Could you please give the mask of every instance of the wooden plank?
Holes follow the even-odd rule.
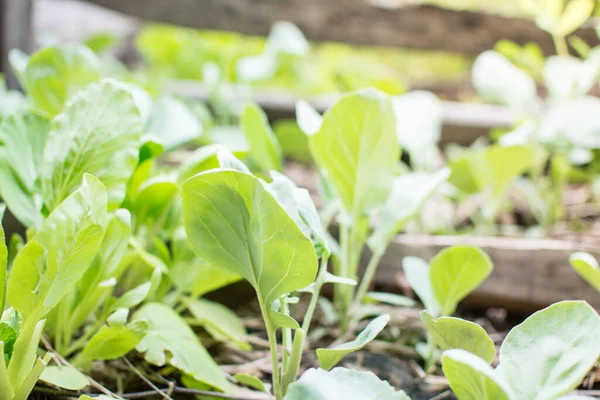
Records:
[[[33,0],[0,0],[0,53],[1,57],[0,64],[1,71],[5,74],[7,85],[10,89],[16,89],[18,85],[17,81],[12,72],[8,58],[8,52],[12,49],[20,49],[26,52],[30,52],[33,48],[34,44],[32,22]]]
[[[451,142],[466,145],[470,144],[478,137],[487,135],[490,128],[503,128],[512,126],[517,120],[517,113],[509,108],[485,104],[474,104],[442,101],[442,107],[443,119],[444,123],[442,131],[441,145],[443,146]],[[253,94],[236,92],[230,95],[230,100],[234,102],[255,101],[266,111],[271,120],[290,118],[295,118],[295,104],[298,99],[282,91],[261,91]],[[172,80],[166,85],[166,90],[175,94],[205,100],[209,97],[206,91],[202,85],[192,81]],[[306,99],[321,113],[328,109],[337,99],[338,95],[328,95]]]
[[[498,40],[509,39],[521,44],[530,41],[539,43],[547,54],[555,53],[551,37],[541,30],[530,20],[509,18],[491,14],[449,10],[433,6],[418,5],[411,1],[403,0],[394,8],[382,7],[380,2],[364,0],[141,0],[87,0],[93,3],[147,20],[153,20],[196,28],[234,31],[251,35],[267,35],[271,25],[278,20],[287,20],[299,26],[310,40],[346,42],[367,45],[395,46],[434,50],[441,50],[477,54],[493,47]],[[576,34],[591,45],[599,42],[592,26],[578,30]]]
[[[600,258],[600,246],[583,245],[578,242],[558,240],[465,236],[427,236],[399,235],[394,240],[383,258],[376,277],[376,283],[384,285],[394,282],[396,275],[402,271],[401,262],[404,256],[417,256],[429,261],[442,248],[459,244],[479,246],[489,254],[494,264],[494,269],[490,277],[470,297],[470,301],[482,306],[502,306],[514,310],[523,311],[540,308],[561,300],[584,299],[600,310],[600,295],[573,271],[568,262],[569,255],[576,251],[587,251]]]

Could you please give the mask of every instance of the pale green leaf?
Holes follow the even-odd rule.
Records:
[[[392,192],[383,206],[378,208],[375,220],[375,229],[368,241],[369,247],[375,252],[382,253],[396,234],[400,232],[409,221],[417,216],[422,206],[429,197],[437,190],[439,186],[447,180],[450,175],[450,170],[445,168],[435,173],[417,172],[403,174],[393,180]]]
[[[431,286],[436,299],[441,309],[441,316],[447,316],[453,314],[459,302],[476,288],[488,277],[492,270],[492,263],[488,255],[477,247],[461,245],[457,245],[442,250],[430,260],[430,267],[429,271],[430,275]]]
[[[586,22],[585,21],[591,16],[596,4],[594,0],[569,0],[566,4],[565,8],[555,25],[552,33],[559,36],[565,36],[573,32]]]
[[[251,104],[246,107],[240,118],[240,122],[241,126],[250,146],[249,156],[256,165],[264,172],[272,170],[280,171],[282,168],[282,162],[281,160],[282,154],[280,146],[274,133],[269,125],[267,118],[263,110],[255,104]]]
[[[134,349],[140,342],[146,333],[147,326],[144,321],[138,320],[126,325],[104,326],[90,338],[78,359],[80,364],[86,366],[93,361],[98,360],[113,360],[124,356]]]
[[[330,349],[317,349],[316,352],[321,367],[327,370],[332,368],[346,355],[361,349],[374,339],[383,329],[388,323],[390,318],[389,315],[383,315],[371,321],[367,327],[353,340],[336,346]]]
[[[495,346],[493,341],[482,327],[475,323],[458,318],[448,317],[442,317],[435,319],[426,311],[422,311],[421,318],[425,327],[432,336],[433,340],[443,351],[451,349],[462,349],[478,356],[490,364],[494,359],[496,355]]]
[[[402,307],[413,307],[416,305],[416,301],[410,298],[393,293],[383,292],[368,292],[362,301],[369,302],[374,302],[387,304]]]
[[[143,224],[151,224],[155,223],[163,216],[167,209],[171,204],[178,191],[178,185],[170,177],[164,176],[157,176],[149,179],[140,185],[136,194],[134,202],[131,208],[133,218],[135,222],[135,227],[138,228]]]
[[[125,86],[111,79],[107,79],[92,85],[74,97],[68,104],[65,110],[54,119],[53,126],[45,147],[41,174],[42,190],[46,204],[52,209],[57,205],[80,184],[82,175],[86,173],[92,174],[102,181],[107,189],[110,209],[116,209],[124,199],[126,186],[137,164],[142,127],[140,115],[132,96]]]
[[[444,374],[448,380],[452,390],[459,400],[512,400],[509,387],[483,359],[462,349],[453,349],[445,352],[442,357],[442,367]],[[532,399],[537,397],[533,396]]]
[[[67,366],[47,366],[40,377],[40,380],[47,383],[64,389],[77,391],[89,386],[89,381],[86,375],[85,375],[78,370]]]
[[[44,222],[35,236],[21,250],[14,261],[8,283],[7,297],[10,304],[26,316],[36,310],[43,316],[49,312],[80,279],[91,264],[100,246],[108,223],[106,190],[102,183],[92,176],[85,173],[83,177],[83,184],[57,207]]]
[[[101,79],[101,64],[97,56],[88,48],[84,46],[53,46],[40,50],[31,56],[23,76],[27,92],[37,107],[53,116],[61,112],[67,102],[75,93],[91,83]]]
[[[266,393],[269,393],[271,385],[263,382],[255,376],[250,375],[241,373],[236,373],[233,377],[240,383],[247,386]]]
[[[219,162],[220,167],[226,169],[231,169],[247,173],[251,173],[248,167],[234,155],[231,151],[226,148],[220,147],[217,153],[217,158]]]
[[[197,175],[186,182],[182,188],[183,220],[190,244],[197,256],[213,265],[217,265],[243,277],[251,283],[257,292],[261,301],[268,307],[280,296],[307,286],[314,281],[317,269],[317,258],[311,243],[258,179],[251,175],[231,170],[216,170]]]
[[[339,367],[329,371],[313,368],[306,371],[299,380],[290,385],[287,393],[283,399],[288,400],[400,400],[411,400],[403,391],[397,391],[386,381],[380,380],[376,375],[371,372],[365,371],[357,371]]]
[[[321,115],[316,111],[312,105],[302,99],[296,102],[295,108],[297,124],[304,134],[309,135],[314,135],[320,131],[323,119]]]
[[[184,182],[188,179],[197,174],[211,169],[218,168],[220,164],[217,155],[222,146],[218,145],[205,145],[207,146],[202,146],[195,150],[191,153],[186,155],[177,169],[178,183],[182,184]]]
[[[190,142],[199,138],[203,131],[203,127],[200,121],[187,105],[173,96],[164,94],[159,97],[153,105],[148,124],[147,132],[161,138],[167,150],[171,150],[184,144]]]
[[[521,324],[512,329],[506,337],[500,350],[500,364],[496,370],[508,383],[517,398],[534,398],[538,400],[550,400],[566,394],[578,386],[584,377],[595,363],[600,355],[600,317],[593,308],[583,301],[564,301],[552,305],[533,314]]]
[[[0,312],[4,311],[6,292],[7,273],[8,265],[8,249],[6,245],[6,241],[4,229],[0,222]]]
[[[587,282],[598,291],[600,292],[600,268],[596,259],[590,254],[582,252],[575,252],[569,258],[569,262],[576,272]]]
[[[203,299],[196,299],[189,302],[188,308],[197,322],[215,339],[242,349],[247,350],[251,349],[246,340],[247,333],[242,321],[232,310],[221,304]]]
[[[180,316],[169,307],[158,303],[148,303],[138,310],[133,316],[134,320],[142,320],[148,323],[148,332],[137,346],[137,350],[144,354],[146,361],[158,366],[163,366],[168,363],[197,380],[223,391],[227,392],[231,391],[231,386],[217,365],[203,346],[196,335]]]
[[[417,257],[409,256],[403,258],[402,262],[404,275],[413,290],[421,300],[428,312],[434,316],[439,316],[441,311],[441,307],[437,301],[434,294],[430,278],[430,267],[428,263],[422,259]]]
[[[533,166],[536,160],[535,149],[531,147],[519,146],[501,147],[503,146],[491,146],[485,152],[483,156],[487,167],[485,173],[485,181],[495,195],[499,196],[503,195],[513,181]]]
[[[370,209],[385,202],[392,189],[392,184],[400,154],[396,133],[396,122],[390,100],[380,92],[372,89],[352,93],[343,97],[325,114],[320,132],[309,137],[311,152],[318,167],[325,171],[329,181],[335,188],[345,210],[353,219],[358,220]]]

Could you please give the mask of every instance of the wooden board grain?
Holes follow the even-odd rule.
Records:
[[[500,306],[519,311],[537,309],[561,300],[580,299],[585,300],[600,310],[600,294],[587,284],[570,266],[568,262],[569,255],[577,251],[587,251],[600,258],[600,243],[596,246],[561,240],[543,240],[519,238],[464,236],[429,236],[399,235],[394,239],[383,259],[376,277],[376,283],[384,285],[395,280],[396,275],[402,271],[401,263],[404,256],[416,256],[428,260],[443,248],[458,244],[478,246],[489,254],[494,264],[492,275],[470,296],[470,301],[483,306]]]
[[[394,1],[392,6],[387,2],[367,0],[123,0],[87,0],[93,3],[147,20],[153,20],[195,28],[234,31],[245,34],[266,36],[274,21],[287,20],[299,26],[310,40],[346,42],[367,45],[394,46],[477,54],[493,47],[498,40],[507,39],[523,44],[529,41],[539,43],[547,54],[554,54],[554,47],[551,37],[536,26],[532,20],[509,18],[498,15],[465,11],[458,11],[417,4],[413,1],[403,0]],[[577,30],[577,35],[590,44],[599,43],[592,26]]]
[[[7,87],[11,89],[16,89],[18,84],[10,66],[8,55],[9,51],[15,48],[20,49],[26,52],[30,52],[33,48],[34,42],[32,22],[33,0],[0,0],[0,72],[4,73],[6,79]]]

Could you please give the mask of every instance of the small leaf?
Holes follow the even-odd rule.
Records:
[[[324,117],[320,132],[309,137],[311,153],[318,167],[326,172],[330,184],[335,188],[347,215],[356,222],[364,216],[369,209],[382,204],[392,191],[392,184],[400,154],[400,150],[396,135],[396,123],[393,109],[389,98],[377,90],[367,89],[345,95],[328,110]]]
[[[595,0],[571,0],[566,3],[565,8],[555,26],[552,33],[559,36],[566,36],[574,31],[584,24],[587,19],[591,16],[595,6]]]
[[[490,364],[494,359],[496,355],[495,345],[493,341],[482,327],[475,323],[458,318],[448,317],[442,317],[435,319],[424,310],[421,314],[421,318],[426,328],[432,336],[434,341],[443,351],[451,349],[463,349],[481,358]]]
[[[7,323],[3,322],[0,322],[0,342],[3,342],[3,347],[4,353],[0,355],[4,357],[5,361],[8,363],[12,355],[13,349],[14,344],[17,338],[17,333],[13,327]]]
[[[227,344],[231,344],[243,350],[250,350],[251,348],[245,339],[247,332],[240,318],[231,310],[224,305],[203,299],[195,299],[188,303],[188,308],[195,319],[213,338]]]
[[[242,384],[263,392],[269,393],[270,389],[270,385],[263,382],[256,377],[247,374],[238,373],[233,376],[238,382]]]
[[[89,385],[88,377],[76,369],[66,366],[47,366],[40,377],[40,380],[47,383],[64,389],[77,391],[83,389]]]
[[[583,301],[564,301],[552,305],[533,314],[521,324],[512,329],[506,337],[500,350],[500,364],[496,370],[508,383],[517,398],[534,398],[538,400],[549,400],[567,394],[579,385],[581,381],[595,363],[600,355],[600,317],[593,308]]]
[[[163,94],[154,102],[148,123],[147,133],[154,135],[162,139],[164,145],[167,150],[171,150],[199,138],[203,131],[203,127],[200,121],[192,111],[185,103],[170,95]]]
[[[295,106],[296,114],[296,118],[299,128],[307,135],[313,135],[319,132],[321,128],[322,122],[322,116],[307,102],[303,100],[297,101]]]
[[[459,302],[477,287],[488,277],[492,270],[492,263],[488,255],[477,247],[457,245],[440,251],[430,262],[430,275],[431,285],[437,301],[441,308],[441,315],[445,316],[453,314]]]
[[[404,274],[411,287],[423,303],[427,311],[434,316],[438,316],[441,311],[441,307],[435,297],[431,283],[430,276],[430,267],[427,262],[417,257],[409,256],[403,258],[402,262]]]
[[[185,322],[170,308],[160,303],[147,303],[133,315],[133,320],[145,321],[149,324],[147,333],[137,346],[137,350],[145,355],[146,361],[157,366],[163,366],[167,363],[187,374],[199,381],[223,391],[227,392],[231,391],[231,386],[217,365],[200,342],[197,336]]]
[[[84,348],[79,359],[89,362],[97,360],[113,360],[124,356],[134,349],[142,339],[146,332],[147,325],[140,321],[135,321],[125,326],[121,325],[108,326],[104,326],[95,334],[91,338]]]
[[[581,252],[576,252],[569,257],[569,261],[571,265],[580,276],[593,287],[600,292],[600,268],[596,259],[591,255],[587,253]]]
[[[219,162],[220,167],[226,169],[231,169],[247,173],[251,173],[248,167],[241,161],[229,150],[225,148],[221,147],[217,153],[217,158]]]
[[[459,400],[512,400],[509,387],[484,360],[473,354],[461,349],[454,349],[444,352],[442,358],[442,367],[444,374],[448,380],[451,388]]]
[[[321,367],[328,370],[335,366],[344,356],[353,352],[360,350],[376,337],[388,323],[390,318],[389,315],[383,315],[371,321],[367,327],[352,341],[341,344],[331,349],[317,349],[316,351]]]
[[[383,292],[368,292],[363,301],[372,301],[402,307],[413,307],[416,305],[416,301],[407,297],[399,295],[393,293]]]
[[[240,123],[246,137],[250,145],[250,151],[248,155],[257,166],[264,172],[273,170],[282,171],[282,163],[281,159],[282,155],[280,147],[276,137],[271,128],[264,112],[259,106],[252,104],[246,107],[240,118]]]
[[[289,386],[289,389],[283,400],[398,400],[411,400],[403,391],[397,391],[386,381],[380,380],[376,375],[371,372],[365,371],[358,371],[339,367],[329,371],[313,368],[306,371],[299,380]]]

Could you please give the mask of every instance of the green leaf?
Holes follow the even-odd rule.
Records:
[[[44,222],[37,233],[20,251],[14,261],[8,283],[7,299],[12,306],[26,316],[37,310],[43,316],[53,308],[62,298],[81,278],[92,262],[100,246],[108,223],[106,190],[102,183],[92,176],[85,173],[83,177],[83,184],[57,207]]]
[[[583,301],[564,301],[552,305],[533,314],[521,324],[512,329],[506,337],[500,350],[500,364],[497,371],[508,383],[517,398],[534,398],[538,400],[550,400],[566,394],[578,386],[584,377],[600,356],[600,317],[593,308]]]
[[[145,223],[152,224],[157,222],[170,206],[178,191],[178,186],[170,177],[164,176],[156,176],[147,180],[139,187],[133,204],[131,208],[132,214],[137,228]]]
[[[402,262],[404,275],[411,287],[420,299],[428,312],[434,316],[439,316],[441,311],[441,307],[437,301],[432,286],[430,276],[430,265],[425,261],[417,257],[409,256],[403,258]]]
[[[409,221],[417,216],[422,206],[429,197],[436,191],[438,187],[446,181],[450,175],[450,170],[445,168],[435,173],[415,172],[402,175],[393,180],[392,192],[383,206],[378,209],[375,219],[375,229],[372,235],[367,241],[372,251],[382,253],[396,234],[400,232]]]
[[[170,95],[161,95],[154,103],[148,124],[147,133],[155,135],[161,138],[167,150],[171,150],[184,144],[190,142],[199,138],[203,132],[203,127],[200,121],[185,103]]]
[[[271,386],[263,382],[256,377],[248,374],[237,373],[233,377],[240,383],[244,385],[266,393],[269,393]]]
[[[248,167],[234,155],[231,151],[226,148],[220,147],[217,153],[217,158],[219,162],[220,167],[226,169],[231,169],[247,173],[251,173]]]
[[[250,346],[245,339],[247,332],[240,318],[231,310],[224,305],[203,299],[195,299],[188,303],[188,308],[195,319],[213,338],[220,341],[234,346],[244,350],[251,350]]]
[[[316,111],[312,105],[307,102],[303,100],[298,100],[295,105],[296,117],[299,128],[307,135],[314,135],[320,131],[323,119],[321,115]]]
[[[344,356],[353,352],[360,350],[376,337],[388,323],[390,318],[389,315],[383,315],[371,321],[367,327],[352,341],[341,344],[331,349],[317,349],[316,352],[321,367],[328,370],[335,366]]]
[[[491,364],[496,355],[495,345],[493,341],[482,327],[475,323],[458,318],[448,317],[442,317],[435,319],[426,311],[422,311],[421,318],[425,327],[432,336],[434,341],[443,351],[451,349],[462,349],[467,351],[480,357],[490,364]]]
[[[217,155],[222,146],[219,145],[205,145],[207,146],[202,146],[195,150],[190,154],[188,154],[177,169],[178,183],[182,184],[188,179],[201,172],[220,167],[219,166],[219,161]],[[225,168],[231,168],[229,166]]]
[[[119,38],[115,35],[111,33],[106,32],[104,33],[97,33],[87,38],[83,43],[95,53],[98,54],[102,53],[115,46],[119,42]]]
[[[107,188],[110,210],[116,209],[124,199],[126,186],[137,164],[142,127],[139,111],[128,89],[123,85],[111,79],[107,79],[90,86],[72,99],[63,113],[56,117],[45,148],[41,174],[42,190],[46,204],[52,209],[57,205],[80,184],[82,175],[86,173],[92,174],[102,181]]]
[[[536,159],[535,154],[535,149],[530,147],[518,146],[503,147],[501,146],[490,146],[484,154],[484,159],[488,169],[485,173],[485,181],[496,196],[500,196],[504,194],[511,182],[534,165]]]
[[[273,170],[282,171],[282,155],[280,147],[276,137],[269,125],[267,118],[263,110],[255,104],[251,104],[246,107],[240,118],[240,123],[246,137],[250,146],[249,156],[255,164],[259,167],[261,171],[266,172]]]
[[[357,371],[339,367],[329,371],[313,368],[306,371],[299,380],[289,386],[289,390],[283,399],[288,400],[403,400],[411,400],[403,391],[397,391],[386,381],[380,380],[376,375],[371,372],[365,371]]]
[[[157,366],[164,366],[167,362],[174,367],[189,375],[195,379],[220,390],[227,392],[231,391],[231,386],[217,365],[203,346],[196,335],[177,313],[167,306],[159,303],[147,303],[133,315],[133,320],[147,321],[148,325],[148,332],[137,346],[137,350],[145,355],[146,361]]]
[[[473,354],[461,349],[453,349],[445,352],[442,357],[442,367],[444,374],[448,380],[452,390],[459,400],[512,400],[509,387],[496,373],[491,366],[486,363],[486,361]],[[537,397],[533,396],[532,399]]]
[[[459,302],[476,288],[488,277],[492,270],[492,263],[488,255],[477,247],[457,245],[440,251],[437,255],[430,260],[430,279],[434,294],[437,301],[441,308],[441,315],[445,316],[453,314]]]
[[[101,76],[101,64],[97,56],[88,48],[84,46],[56,46],[43,49],[32,55],[24,72],[24,79],[27,92],[37,107],[53,116],[61,112],[69,99],[78,91],[82,89],[90,83],[100,80]]]
[[[573,32],[585,23],[587,19],[591,16],[595,6],[595,0],[571,0],[566,3],[565,8],[557,22],[553,30],[553,34],[560,36],[565,36]]]
[[[497,103],[517,108],[526,108],[531,107],[536,100],[536,85],[534,80],[526,73],[515,66],[501,54],[494,51],[486,51],[477,57],[472,68],[472,79],[473,85],[479,94],[487,101],[493,103]]]
[[[212,265],[217,265],[243,277],[253,285],[261,301],[268,307],[280,296],[307,286],[314,281],[317,269],[317,258],[311,242],[303,233],[256,177],[241,172],[229,170],[216,170],[200,174],[188,180],[182,187],[182,200],[184,225],[192,248],[199,257]]]
[[[590,254],[582,252],[575,252],[568,258],[571,265],[578,274],[595,289],[600,292],[600,268],[596,259]]]
[[[80,365],[86,366],[93,361],[98,360],[113,360],[124,356],[134,349],[144,337],[148,328],[147,324],[141,320],[137,320],[127,325],[104,326],[95,334],[91,338],[87,343],[78,359]]]
[[[0,312],[3,312],[5,307],[6,287],[7,278],[8,260],[8,249],[6,245],[6,241],[4,229],[0,222]]]
[[[402,307],[413,307],[416,305],[416,301],[410,298],[392,293],[384,292],[368,292],[366,296],[363,299],[363,301],[368,302],[375,302],[387,304]]]
[[[0,356],[4,356],[3,357],[7,364],[10,359],[12,355],[14,344],[17,338],[17,333],[13,327],[9,324],[4,322],[0,322],[0,342],[3,342],[3,348],[4,352]]]
[[[40,377],[40,380],[47,383],[64,389],[76,391],[81,390],[89,385],[89,381],[86,375],[85,375],[78,370],[67,366],[47,366]]]
[[[329,182],[335,187],[346,213],[356,221],[370,209],[385,202],[392,189],[392,184],[400,154],[396,133],[396,122],[390,100],[380,92],[372,89],[352,93],[343,97],[325,114],[320,132],[309,137],[311,152],[318,167],[325,171]]]

